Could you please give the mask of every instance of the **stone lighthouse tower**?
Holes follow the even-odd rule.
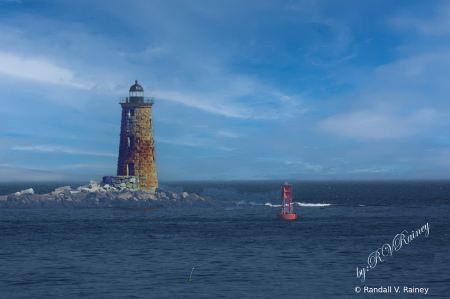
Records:
[[[130,86],[129,97],[119,99],[122,107],[122,113],[120,139],[117,175],[119,177],[133,176],[138,178],[138,189],[150,192],[154,192],[158,185],[156,165],[152,117],[152,106],[154,103],[153,98],[144,98],[144,91],[141,85],[136,80],[134,85]]]

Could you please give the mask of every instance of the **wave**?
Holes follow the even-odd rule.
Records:
[[[319,207],[332,206],[333,204],[317,203],[318,204],[312,203],[305,203],[295,202],[293,203],[299,205],[297,206],[308,207]]]
[[[281,207],[281,205],[274,205],[270,203],[266,203],[265,206],[272,207]]]
[[[295,202],[293,203],[299,206],[306,207],[320,207],[331,206],[334,204],[315,203],[305,203]],[[274,205],[270,203],[266,203],[265,206],[272,207],[281,207],[281,205]]]
[[[254,206],[258,205],[262,205],[262,204],[251,201],[251,202],[246,201],[242,200],[237,202],[239,205],[256,205]]]

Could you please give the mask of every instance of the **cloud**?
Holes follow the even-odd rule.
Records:
[[[189,106],[205,111],[209,113],[221,115],[229,117],[240,118],[252,118],[251,112],[247,109],[238,104],[229,103],[225,104],[221,104],[220,101],[217,101],[217,95],[215,96],[206,94],[200,95],[190,95],[186,93],[170,91],[164,91],[160,90],[154,92],[154,96],[165,100],[175,101],[183,104]]]
[[[138,54],[144,55],[146,54],[150,54],[154,55],[156,54],[160,55],[163,54],[167,52],[167,49],[161,46],[157,46],[155,47],[151,47],[147,48]]]
[[[450,34],[450,21],[449,17],[450,13],[450,4],[440,6],[437,10],[437,14],[432,18],[427,19],[419,18],[408,18],[402,17],[392,18],[388,21],[395,26],[400,29],[406,29],[415,30],[425,35],[440,36],[446,35]]]
[[[218,135],[225,137],[234,138],[238,138],[236,137],[242,136],[240,134],[227,131],[220,131],[219,130]]]
[[[188,106],[196,108],[208,113],[233,118],[260,120],[276,120],[282,118],[305,114],[311,110],[305,107],[297,108],[301,103],[298,96],[290,96],[277,92],[261,91],[262,87],[253,86],[249,87],[251,91],[247,90],[237,91],[231,85],[230,89],[219,91],[215,93],[205,92],[183,92],[158,90],[153,93],[155,97],[160,99],[178,102]]]
[[[69,154],[83,155],[87,155],[104,156],[117,157],[117,154],[99,152],[91,151],[84,151],[56,146],[44,146],[39,145],[35,146],[17,146],[12,148],[12,150],[19,151],[43,152],[61,152]]]
[[[0,165],[0,181],[15,181],[13,182],[22,181],[79,181],[100,180],[102,176],[94,175],[77,175],[67,174],[49,171],[36,169],[26,168],[7,165]]]
[[[435,122],[438,114],[435,110],[423,109],[408,115],[386,111],[368,110],[363,110],[340,114],[330,117],[318,123],[317,129],[340,137],[357,140],[368,140],[391,139],[409,137],[424,132]]]
[[[284,165],[291,166],[299,166],[304,169],[308,170],[319,171],[323,170],[324,167],[321,165],[313,165],[313,164],[301,161],[287,161],[282,163],[286,164]]]
[[[423,53],[399,60],[389,64],[378,67],[375,71],[376,78],[376,82],[381,83],[385,86],[395,87],[396,89],[400,90],[405,94],[409,91],[422,89],[429,97],[430,91],[426,87],[432,87],[433,94],[439,91],[443,88],[447,90],[450,83],[450,56],[448,49],[444,51],[435,51]]]
[[[163,143],[171,144],[175,145],[179,145],[193,147],[203,147],[204,145],[202,142],[194,143],[188,141],[178,140],[171,140],[167,139],[155,138],[155,141]]]
[[[234,149],[235,148],[223,147],[219,147],[218,149],[226,151],[233,151]]]
[[[394,170],[396,168],[390,167],[373,167],[371,168],[361,169],[357,169],[349,171],[349,172],[358,173],[379,173],[390,172]]]
[[[84,89],[91,89],[94,84],[86,82],[81,82],[75,79],[74,73],[71,71],[60,67],[48,61],[41,58],[25,58],[21,56],[4,52],[0,52],[0,73],[7,75],[29,80],[53,84],[64,85]]]
[[[60,169],[74,169],[78,168],[97,169],[99,168],[104,169],[115,169],[116,166],[111,164],[105,164],[94,163],[90,164],[79,164],[65,165],[57,168]]]

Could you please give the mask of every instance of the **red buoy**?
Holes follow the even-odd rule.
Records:
[[[296,221],[297,219],[297,214],[293,212],[293,208],[292,185],[288,185],[286,182],[284,185],[281,185],[281,213],[277,213],[277,219],[282,220]]]

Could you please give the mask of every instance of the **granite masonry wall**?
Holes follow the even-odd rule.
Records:
[[[104,176],[103,179],[103,188],[107,191],[122,191],[126,190],[131,191],[135,191],[139,189],[139,177],[135,176]]]
[[[140,104],[122,103],[122,115],[120,139],[117,176],[135,176],[139,177],[139,190],[150,192],[154,192],[158,184],[155,157],[155,152],[153,130],[151,104],[141,103]]]

